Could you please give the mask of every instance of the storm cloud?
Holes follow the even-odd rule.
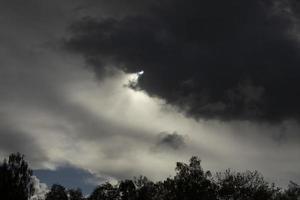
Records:
[[[187,161],[193,154],[203,159],[203,168],[215,171],[231,168],[238,170],[257,169],[271,181],[285,187],[290,179],[299,182],[300,125],[298,121],[289,118],[299,119],[298,92],[299,3],[295,1],[232,1],[184,1],[104,0],[54,0],[50,1],[32,0],[22,0],[0,1],[0,20],[2,28],[0,34],[0,159],[7,157],[11,152],[22,151],[34,172],[42,171],[55,179],[65,167],[71,166],[77,170],[87,171],[94,176],[87,180],[80,175],[77,186],[86,187],[85,181],[96,182],[125,179],[142,174],[154,180],[161,180],[173,174],[176,161]],[[46,185],[40,187],[42,196]],[[69,178],[60,176],[62,182]],[[44,182],[40,174],[36,177]]]
[[[175,132],[171,133],[169,133],[163,132],[159,134],[158,141],[156,145],[157,150],[164,149],[179,150],[185,147],[186,145],[184,137]]]
[[[84,55],[90,66],[101,79],[105,74],[105,69],[112,66],[128,73],[146,71],[139,79],[138,88],[145,91],[151,96],[162,98],[168,103],[175,106],[189,116],[196,118],[231,120],[262,120],[271,122],[289,119],[299,119],[300,83],[299,31],[299,2],[294,0],[280,0],[276,1],[266,0],[241,1],[233,0],[195,1],[163,0],[150,3],[131,4],[135,7],[139,7],[146,12],[141,13],[135,12],[125,14],[121,17],[103,17],[87,16],[73,23],[70,27],[71,36],[65,38],[65,46],[68,50]]]

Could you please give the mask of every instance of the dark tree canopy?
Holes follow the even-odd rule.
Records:
[[[118,195],[117,194],[117,188],[116,188],[112,185],[110,183],[106,183],[99,186],[92,192],[92,193],[89,198],[89,200],[111,200],[116,199]]]
[[[196,157],[192,157],[189,164],[178,162],[175,169],[177,174],[173,177],[175,178],[170,178],[158,184],[159,189],[158,194],[158,199],[179,200],[179,199],[183,200],[194,199],[194,200],[201,199],[216,199],[215,189],[215,185],[211,178],[211,173],[208,171],[205,172],[200,165],[201,161]]]
[[[136,185],[137,193],[137,199],[142,200],[152,200],[153,198],[157,193],[158,192],[157,185],[152,182],[153,181],[148,180],[148,178],[143,176],[138,177],[140,178],[135,178],[134,181],[135,187]]]
[[[218,193],[219,199],[226,200],[232,199],[236,200],[240,199],[247,200],[269,200],[273,199],[275,194],[277,193],[278,189],[273,186],[275,185],[269,185],[264,179],[261,174],[256,171],[249,171],[241,173],[239,172],[233,172],[229,170],[225,170],[227,171],[221,173],[217,173],[217,178],[216,182],[218,186]]]
[[[33,183],[31,178],[32,174],[32,170],[29,167],[27,163],[24,159],[24,155],[19,154],[21,153],[17,153],[15,154],[11,154],[8,159],[8,162],[5,158],[2,164],[1,162],[0,169],[0,197],[1,199],[14,200],[26,200],[33,195],[34,191]]]
[[[188,163],[177,162],[175,170],[176,173],[174,177],[170,177],[163,181],[155,182],[150,181],[147,177],[140,176],[132,181],[128,180],[121,181],[116,185],[111,185],[110,183],[106,183],[97,187],[88,199],[91,200],[99,200],[103,199],[108,200],[130,200],[134,199],[143,200],[299,200],[300,196],[300,186],[292,182],[287,190],[283,191],[278,188],[273,184],[269,184],[258,171],[235,172],[230,170],[229,169],[223,172],[217,172],[214,177],[210,171],[205,171],[201,166],[201,161],[198,157],[193,156]]]
[[[256,171],[236,172],[229,169],[223,172],[218,172],[214,175],[209,171],[205,171],[201,165],[201,161],[198,157],[192,156],[189,163],[177,162],[175,169],[175,175],[162,181],[154,182],[143,176],[129,180],[130,179],[122,180],[115,186],[108,182],[102,184],[96,187],[92,193],[88,197],[84,197],[80,189],[67,189],[63,186],[58,184],[54,184],[46,195],[45,200],[300,200],[300,186],[291,181],[287,189],[282,190],[273,184],[269,184],[260,173]],[[33,182],[31,178],[33,172],[29,168],[27,163],[22,155],[18,153],[10,155],[8,160],[3,161],[0,166],[0,200],[28,200],[33,195],[34,191]]]
[[[47,193],[46,198],[46,200],[68,200],[68,197],[66,189],[62,186],[58,184],[53,184],[49,193]]]
[[[69,200],[83,200],[83,195],[81,189],[77,188],[78,189],[69,189],[68,192],[69,196]]]
[[[122,200],[135,200],[137,196],[135,184],[134,185],[133,181],[129,180],[123,180],[125,181],[121,181],[119,185],[119,194]]]
[[[289,185],[287,190],[282,194],[281,195],[281,200],[299,200],[300,198],[300,186],[297,184],[291,181]]]

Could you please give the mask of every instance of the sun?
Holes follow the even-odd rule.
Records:
[[[134,73],[130,74],[129,77],[128,81],[130,86],[132,87],[136,87],[138,83],[139,79],[144,73],[144,72],[142,69],[141,71]]]
[[[144,71],[142,69],[141,71],[136,73],[140,76],[144,74]]]

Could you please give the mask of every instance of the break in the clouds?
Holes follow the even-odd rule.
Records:
[[[39,177],[40,180],[37,180],[38,182],[41,181],[45,183],[50,186],[53,184],[60,184],[67,188],[80,188],[85,195],[91,194],[92,190],[98,185],[108,180],[106,179],[102,178],[95,178],[97,177],[89,172],[89,171],[74,167],[70,166],[62,166],[64,167],[60,167],[55,170],[47,170],[43,169],[39,170],[35,170],[34,173],[35,176]],[[39,193],[43,193],[40,191],[43,191],[44,185],[40,184],[35,184],[40,192],[36,192]],[[46,190],[45,188],[44,191]]]
[[[103,69],[109,66],[116,67],[129,73],[145,70],[145,74],[139,79],[138,88],[146,91],[149,95],[161,98],[171,105],[175,105],[192,117],[199,118],[212,118],[223,119],[279,121],[289,119],[299,119],[300,84],[299,23],[299,1],[293,0],[259,0],[243,1],[229,0],[202,1],[194,0],[185,1],[175,0],[164,0],[162,1],[140,1],[145,3],[128,3],[127,7],[140,8],[145,12],[133,12],[125,14],[121,17],[85,17],[71,25],[71,36],[67,37],[65,44],[68,49],[83,55],[99,77],[106,73]],[[115,4],[114,9],[121,9],[122,5]]]
[[[268,180],[277,182],[280,186],[286,186],[289,180],[300,181],[299,168],[300,139],[298,117],[299,107],[296,103],[299,99],[298,74],[299,4],[292,1],[279,1],[275,4],[270,1],[214,1],[214,3],[203,1],[149,1],[133,0],[128,3],[118,0],[77,0],[54,1],[33,0],[23,1],[0,1],[0,20],[2,27],[0,33],[0,159],[12,152],[21,151],[34,170],[43,172],[53,178],[69,165],[77,170],[87,172],[81,183],[74,185],[84,188],[88,177],[90,181],[117,180],[140,175],[145,175],[154,180],[161,180],[173,174],[176,161],[186,161],[193,155],[197,155],[202,159],[203,167],[213,171],[231,168],[237,170],[256,169],[263,173]],[[178,108],[197,119],[187,118]],[[41,185],[40,195],[44,194],[45,186]],[[260,118],[274,123],[257,122]],[[60,176],[64,182],[69,177]],[[42,174],[37,177],[44,181]]]

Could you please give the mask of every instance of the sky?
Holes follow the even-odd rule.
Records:
[[[300,55],[300,3],[295,0],[256,0],[248,1],[226,0],[189,0],[185,1],[173,0],[67,0],[26,0],[2,0],[0,5],[0,159],[18,151],[23,153],[33,169],[38,187],[42,190],[54,183],[60,183],[68,187],[80,187],[87,195],[97,184],[144,175],[155,181],[164,179],[173,175],[176,161],[185,162],[194,155],[200,158],[205,169],[215,172],[231,168],[235,170],[258,170],[269,181],[285,188],[290,181],[300,182],[300,121]]]

